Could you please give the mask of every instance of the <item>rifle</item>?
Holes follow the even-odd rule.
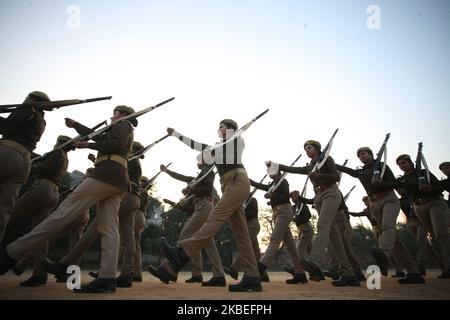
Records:
[[[353,190],[355,189],[356,185],[354,185],[347,194],[343,197],[343,201],[346,202],[348,199]]]
[[[323,165],[329,156],[334,139],[338,131],[338,127],[334,132],[332,136],[322,152],[319,156],[313,169],[311,172],[317,172]]]
[[[177,203],[175,203],[175,202],[168,199],[163,199],[163,202],[168,204],[173,207],[175,207]]]
[[[332,135],[330,139],[320,155],[319,156],[312,170],[310,171],[313,173],[318,171],[323,165],[328,158],[330,153],[333,142],[334,139],[338,131],[338,127]],[[301,195],[301,197],[304,197],[306,193],[307,188],[307,184],[309,180],[309,175],[308,175],[303,188]],[[303,208],[304,203],[302,203],[298,205],[295,216],[298,216]]]
[[[149,150],[157,144],[167,138],[170,135],[165,135],[165,136],[161,138],[150,144],[144,148],[134,153],[129,157],[128,161],[131,161],[143,155]]]
[[[230,138],[223,142],[214,146],[215,147],[211,149],[211,153],[222,146],[229,143],[230,142],[242,135],[246,130],[250,128],[250,126],[269,111],[269,109],[266,109],[265,111],[261,113],[242,127],[236,131],[234,133]],[[191,181],[188,185],[188,187],[192,187],[199,183],[201,181],[208,176],[209,173],[213,170],[214,166],[214,164],[209,164],[209,169],[205,173],[205,174],[198,178]]]
[[[377,158],[375,159],[373,176],[372,179],[371,183],[381,182],[383,178],[386,166],[386,146],[388,141],[390,137],[390,133],[388,133],[385,138],[381,147],[378,153],[377,154]],[[378,168],[379,164],[381,163],[381,159],[383,155],[384,153],[384,159],[385,159],[381,174]]]
[[[269,194],[273,194],[277,189],[283,180],[284,180],[288,173],[286,172],[285,171],[277,182],[276,184],[272,185],[268,192]],[[301,158],[302,154],[300,154],[291,164],[290,166],[294,166],[297,161]]]
[[[151,111],[175,99],[174,97],[171,98],[152,106],[144,109],[134,113],[126,116],[118,120],[119,121],[123,121],[131,119],[134,119]],[[115,123],[111,123],[105,127],[80,138],[80,140],[88,141],[101,134],[112,127]]]
[[[430,183],[430,174],[429,169],[422,152],[423,144],[421,141],[419,144],[418,142],[418,151],[415,163],[416,170],[418,175],[418,186],[420,190],[423,186],[424,186]],[[422,169],[422,163],[423,163],[426,170],[426,178],[423,174]]]
[[[150,188],[153,184],[156,179],[163,171],[161,170],[156,174],[147,182],[143,185],[142,184],[141,188],[146,190],[150,189]],[[166,169],[167,168],[173,163],[171,161],[170,163],[166,165]]]
[[[340,183],[342,176],[342,172],[339,172],[339,182],[337,184],[339,187]],[[345,167],[348,162],[348,159],[346,159],[343,164],[342,166]]]
[[[355,188],[356,186],[355,184],[343,198],[344,204],[347,201],[350,195]],[[358,217],[361,225],[363,225],[363,223],[361,217]]]
[[[249,204],[251,200],[251,199],[258,190],[257,188],[253,188],[253,189],[249,195],[244,205],[244,210],[246,209]],[[267,172],[259,182],[260,183],[262,183],[264,180],[268,175],[268,174]]]
[[[36,161],[40,161],[45,158],[49,156],[51,154],[59,150],[63,149],[67,146],[72,144],[73,142],[78,140],[81,136],[79,135],[69,140],[61,145],[57,146],[57,147],[41,156],[38,156],[32,159],[31,160],[32,163]],[[107,124],[107,122],[106,120],[102,122],[91,128],[91,130],[95,130],[102,126]]]
[[[301,203],[297,203],[297,209],[296,207],[295,217],[297,217],[301,212],[303,208],[304,204],[303,202]],[[307,178],[304,185],[301,193],[301,197],[304,197],[306,193],[307,188],[307,184],[309,180],[308,178]]]
[[[59,195],[60,200],[62,198],[66,195],[74,191],[79,185],[79,184],[76,185],[71,187],[63,192],[59,194]]]
[[[102,97],[86,99],[77,99],[63,100],[43,102],[31,102],[16,104],[0,105],[0,113],[6,113],[14,111],[17,108],[21,106],[32,106],[38,108],[54,108],[58,109],[61,107],[94,102],[105,100],[110,100],[113,96],[105,96],[107,97]]]
[[[253,123],[254,123],[269,111],[269,109],[266,109],[266,110],[258,115],[253,119],[247,123],[247,124],[235,131],[233,135],[230,138],[223,142],[214,146],[215,147],[211,149],[211,153],[212,152],[224,145],[227,144],[242,135],[246,130],[250,128]],[[194,178],[188,185],[188,188],[192,188],[208,176],[210,172],[212,172],[214,168],[214,164],[209,164],[208,169],[202,176]],[[188,201],[195,195],[191,195],[186,197],[185,197],[178,202],[177,205],[178,205],[183,202]]]

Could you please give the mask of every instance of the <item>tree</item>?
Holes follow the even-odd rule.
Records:
[[[261,244],[264,246],[268,246],[274,227],[274,222],[271,209],[267,208],[259,208],[259,216],[258,218],[260,222],[261,226],[261,231],[263,235],[261,239]]]
[[[408,225],[403,223],[399,223],[398,225],[397,223],[397,229],[399,236],[400,239],[403,243],[408,251],[414,259],[416,258],[417,254],[417,242],[415,237],[409,229]]]

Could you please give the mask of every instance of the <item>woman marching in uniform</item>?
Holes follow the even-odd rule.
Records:
[[[178,247],[172,248],[164,237],[160,239],[160,249],[170,262],[175,272],[179,270],[191,259],[197,256],[200,250],[208,244],[224,223],[228,221],[237,243],[239,252],[238,256],[241,260],[244,272],[241,282],[235,285],[229,285],[229,291],[236,292],[249,292],[262,291],[261,281],[254,252],[247,228],[243,205],[250,191],[250,185],[246,170],[242,164],[241,158],[244,147],[244,141],[240,136],[210,151],[207,145],[198,143],[184,136],[169,127],[167,132],[195,150],[204,151],[204,155],[211,155],[220,176],[221,186],[223,195],[211,212],[207,220],[197,233],[191,237],[180,242]],[[230,119],[225,119],[220,122],[219,135],[224,142],[231,137],[238,128],[236,122]]]

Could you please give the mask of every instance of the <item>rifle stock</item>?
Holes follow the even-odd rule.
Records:
[[[150,144],[141,150],[138,151],[134,153],[130,156],[128,161],[131,161],[143,155],[149,150],[157,144],[165,139],[170,136],[168,134],[163,137]]]
[[[144,109],[134,113],[126,116],[120,119],[119,121],[123,121],[127,120],[134,119],[155,109],[175,99],[174,97],[171,98],[152,106]],[[84,140],[86,141],[90,140],[96,136],[101,134],[107,130],[112,127],[113,123],[110,124],[105,127],[80,138],[80,140]]]
[[[421,142],[419,143],[418,144],[418,151],[415,164],[416,168],[416,171],[418,175],[418,185],[419,189],[428,184],[428,183],[425,176],[423,175],[422,168],[422,163],[423,153],[422,155],[423,143]]]
[[[157,174],[156,174],[146,183],[141,187],[142,189],[149,190],[153,184],[156,179],[163,171],[160,170]],[[170,163],[166,165],[166,169],[167,168],[173,163],[171,161]]]
[[[58,109],[62,107],[74,105],[94,102],[106,100],[110,100],[113,96],[102,97],[85,99],[77,99],[63,100],[44,102],[40,102],[24,103],[18,104],[0,105],[0,113],[6,113],[14,111],[17,107],[22,106],[32,106],[36,108],[54,108]]]
[[[374,170],[371,183],[381,182],[382,180],[381,172],[380,171],[378,167],[381,162],[381,159],[385,150],[387,143],[390,137],[390,133],[388,133],[385,138],[381,147],[378,153],[377,152],[377,157],[375,161],[374,168]]]
[[[339,129],[337,127],[334,132],[332,136],[323,150],[316,162],[316,163],[311,172],[315,172],[319,170],[323,165],[327,159],[329,155],[333,141]]]
[[[67,141],[61,145],[50,151],[41,156],[38,156],[32,159],[31,160],[32,163],[38,161],[40,161],[47,157],[51,154],[68,146],[72,144],[76,141],[81,138],[81,135],[79,135]],[[106,120],[98,124],[91,128],[91,130],[95,130],[102,126],[107,124],[107,122]]]

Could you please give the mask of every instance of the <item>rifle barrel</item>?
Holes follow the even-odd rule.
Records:
[[[13,111],[16,108],[20,106],[32,106],[38,108],[43,107],[47,107],[58,108],[73,105],[88,103],[106,100],[110,100],[113,96],[106,96],[104,97],[93,98],[85,99],[77,99],[61,100],[44,102],[40,102],[24,103],[18,104],[0,105],[0,113],[4,113]]]

